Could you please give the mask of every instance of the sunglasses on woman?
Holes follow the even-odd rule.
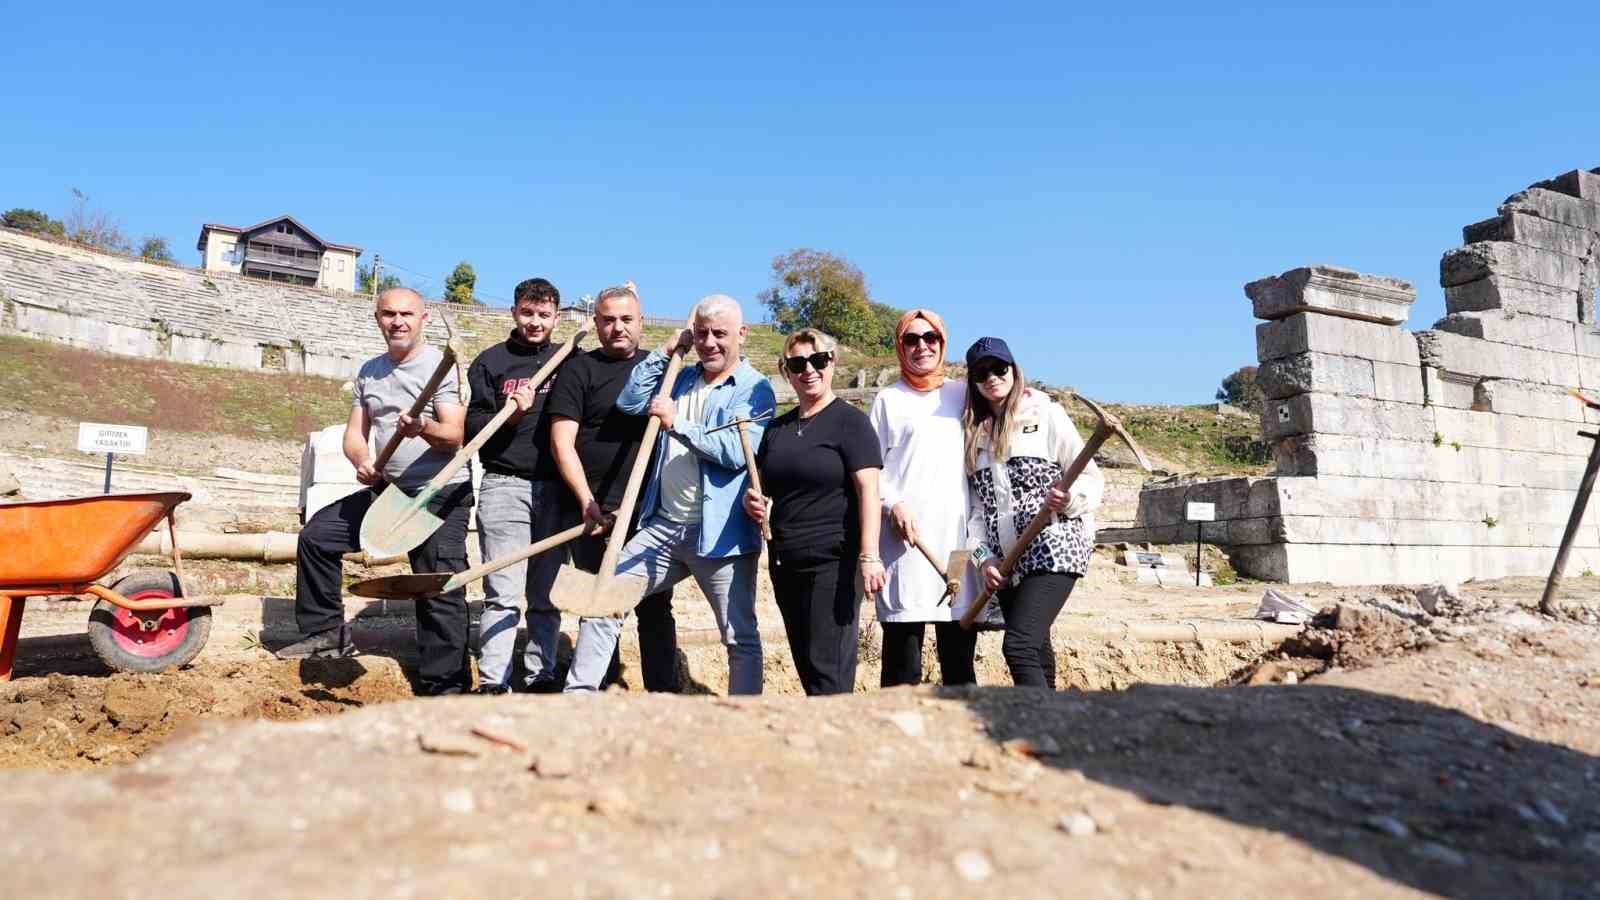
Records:
[[[990,363],[980,363],[969,369],[969,380],[976,383],[984,381],[993,376],[1003,378],[1007,376],[1011,369],[1011,364],[997,361]]]
[[[808,363],[812,369],[820,372],[833,362],[833,352],[819,351],[808,355],[785,357],[783,363],[788,372],[795,374],[800,374],[804,372]]]
[[[931,347],[937,347],[943,342],[941,337],[935,330],[921,333],[907,332],[901,336],[901,344],[909,349],[914,349],[920,343],[925,343]]]

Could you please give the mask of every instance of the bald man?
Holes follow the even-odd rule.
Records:
[[[453,367],[422,414],[413,419],[407,412],[442,360],[442,351],[426,343],[424,332],[428,314],[420,295],[406,287],[383,291],[376,300],[375,320],[387,346],[386,352],[364,363],[355,380],[354,402],[344,434],[343,449],[361,483],[369,486],[317,512],[298,535],[296,617],[303,639],[277,651],[279,658],[343,658],[356,652],[350,628],[344,620],[341,592],[343,554],[359,549],[359,533],[364,515],[387,482],[413,495],[447,465],[462,444],[466,409]],[[418,652],[417,694],[427,695],[459,693],[468,688],[468,617],[464,588],[441,596],[418,600],[416,607]],[[413,573],[461,572],[467,568],[465,537],[472,502],[471,473],[467,465],[429,501],[428,509],[444,524],[408,555]],[[381,449],[396,432],[403,438],[381,472],[376,470],[368,436]]]

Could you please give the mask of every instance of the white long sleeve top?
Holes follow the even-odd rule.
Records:
[[[964,469],[961,418],[965,400],[965,386],[953,380],[932,391],[917,391],[901,380],[879,392],[868,414],[884,457],[879,489],[886,517],[897,503],[905,503],[923,540],[942,562],[951,551],[965,547],[969,496]],[[876,601],[879,622],[938,622],[958,619],[977,595],[978,583],[969,566],[961,574],[961,589],[947,606],[939,603],[946,587],[942,578],[914,546],[904,542],[887,520],[881,532],[879,549],[886,571],[886,585]]]

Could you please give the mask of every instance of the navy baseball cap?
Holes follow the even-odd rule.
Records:
[[[966,351],[965,358],[967,367],[971,368],[980,360],[984,358],[992,358],[1015,366],[1015,360],[1005,341],[995,337],[981,337]]]

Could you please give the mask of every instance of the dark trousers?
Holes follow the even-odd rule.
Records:
[[[364,489],[320,510],[304,527],[298,537],[296,600],[296,621],[303,634],[314,634],[343,625],[342,578],[342,554],[360,549],[359,534],[363,518],[378,495],[376,489]],[[468,616],[465,587],[446,594],[417,600],[418,693],[431,695],[464,691],[469,685],[468,652]],[[473,496],[470,481],[441,488],[426,508],[444,522],[428,539],[407,554],[413,573],[458,573],[468,568],[465,540]]]
[[[922,679],[922,644],[926,622],[883,623],[882,668],[880,682],[881,687],[919,684]],[[976,684],[974,665],[977,632],[964,629],[958,622],[935,622],[936,648],[941,670],[942,683],[946,685]]]
[[[1001,590],[996,597],[1007,623],[1001,648],[1015,685],[1046,687],[1054,691],[1056,683],[1056,662],[1050,636],[1051,628],[1080,576],[1074,574],[1049,572],[1026,575],[1017,585]]]
[[[856,561],[853,556],[801,566],[786,562],[769,566],[777,604],[783,619],[789,645],[802,686],[808,696],[851,693],[854,689],[857,664],[860,608],[856,588]]]
[[[640,665],[644,687],[649,692],[677,693],[680,689],[677,665],[676,625],[672,610],[673,589],[668,589],[644,597],[635,609],[640,647]],[[606,537],[583,536],[571,543],[571,558],[575,567],[586,572],[597,573],[603,557]],[[614,654],[601,689],[621,677],[620,645]]]

